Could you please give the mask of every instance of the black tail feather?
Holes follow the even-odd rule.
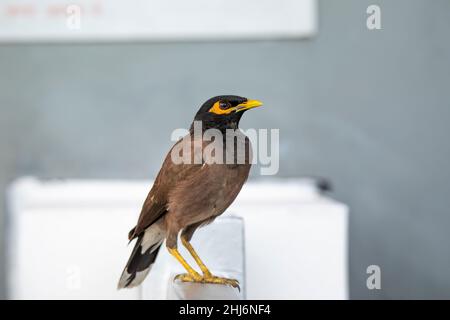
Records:
[[[154,238],[155,242],[151,244],[147,250],[143,253],[143,248],[145,244],[143,242],[145,234],[141,234],[138,238],[130,257],[123,271],[118,284],[118,289],[125,288],[131,288],[136,286],[142,283],[145,278],[150,270],[152,265],[155,261],[160,248],[162,243],[162,239],[155,239]]]

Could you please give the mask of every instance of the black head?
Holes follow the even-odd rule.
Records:
[[[250,100],[243,97],[231,95],[223,95],[214,97],[206,101],[201,107],[195,116],[194,121],[202,121],[203,129],[213,128],[222,129],[226,129],[230,128],[234,129],[238,128],[239,121],[245,111],[254,108],[261,106],[262,102],[255,100]]]

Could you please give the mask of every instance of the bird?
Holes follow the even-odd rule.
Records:
[[[221,284],[239,288],[238,280],[216,276],[209,270],[193,247],[190,242],[197,229],[212,222],[226,210],[236,198],[249,175],[252,162],[250,139],[239,128],[239,123],[245,111],[262,106],[262,102],[235,95],[219,95],[211,98],[202,104],[195,116],[187,135],[176,142],[167,155],[150,191],[145,199],[136,226],[128,233],[128,240],[136,242],[118,283],[118,289],[135,287],[141,284],[148,274],[164,241],[168,251],[187,271],[173,278],[186,282]],[[178,250],[178,238],[193,258],[202,273],[197,272],[184,258]],[[214,160],[213,152],[208,154],[205,150],[214,142],[218,142]],[[208,130],[220,135],[214,139],[204,139]],[[174,161],[174,154],[183,156],[190,161]],[[228,138],[239,141],[231,147],[225,142]],[[201,134],[196,133],[196,124],[201,128]]]

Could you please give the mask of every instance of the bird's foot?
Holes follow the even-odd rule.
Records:
[[[187,273],[183,274],[180,274],[175,277],[175,280],[179,280],[184,282],[205,283],[218,284],[229,285],[236,288],[240,289],[238,280],[221,277],[210,275],[205,275],[202,277],[198,278]]]
[[[235,288],[238,288],[239,292],[240,290],[239,281],[235,279],[233,279],[227,278],[210,275],[208,276],[204,276],[203,281],[206,283],[211,283],[218,284],[229,285]]]
[[[195,282],[200,283],[203,281],[203,277],[200,274],[196,273],[197,274],[183,273],[185,274],[180,274],[175,277],[174,280],[179,280],[185,282]]]

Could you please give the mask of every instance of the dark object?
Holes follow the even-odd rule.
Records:
[[[118,288],[135,287],[144,280],[156,258],[159,248],[164,240],[169,251],[186,269],[188,273],[177,276],[180,281],[225,284],[238,287],[237,280],[213,276],[201,260],[189,242],[197,228],[211,222],[225,211],[237,196],[248,177],[251,164],[250,141],[238,128],[243,111],[263,105],[258,101],[230,95],[214,97],[205,102],[195,116],[194,120],[201,124],[202,132],[208,129],[217,129],[223,136],[221,163],[214,163],[211,156],[204,151],[212,142],[195,132],[196,125],[192,124],[189,135],[177,142],[166,157],[158,176],[144,203],[137,225],[129,232],[129,240],[138,239],[118,284]],[[177,250],[177,239],[180,232],[182,242],[198,264],[203,274],[199,274],[187,263]],[[189,160],[182,163],[172,161],[174,154]],[[229,137],[235,141],[233,148],[229,148],[225,142]],[[244,154],[246,159],[238,159],[239,154]]]
[[[321,177],[313,177],[315,176],[311,177],[315,182],[317,188],[321,193],[332,192],[333,190],[333,185],[329,179]]]

